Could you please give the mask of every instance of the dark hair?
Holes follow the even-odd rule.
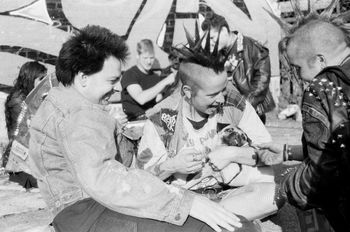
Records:
[[[173,48],[181,54],[182,62],[185,63],[193,63],[205,67],[212,69],[217,73],[224,71],[224,65],[228,57],[229,52],[225,55],[218,50],[218,44],[220,33],[219,31],[218,39],[214,47],[213,51],[211,51],[210,44],[210,31],[201,37],[200,37],[199,33],[198,24],[196,24],[195,34],[194,38],[188,31],[185,27],[186,38],[187,36],[188,45],[180,49],[178,48]],[[204,48],[202,45],[202,40],[206,40]],[[232,45],[229,50],[230,51],[232,49]]]
[[[222,29],[220,28],[226,27],[229,32],[230,30],[230,29],[228,24],[224,17],[221,16],[217,14],[208,12],[205,17],[205,19],[202,23],[201,28],[205,31],[211,29],[209,28],[215,29],[219,31]]]
[[[23,64],[20,69],[19,74],[17,78],[14,82],[14,86],[10,94],[14,92],[19,92],[24,95],[27,96],[29,93],[34,87],[34,85],[35,79],[39,78],[43,78],[46,74],[47,72],[47,68],[43,65],[36,61],[31,61]]]
[[[128,55],[128,48],[124,40],[116,34],[105,28],[93,25],[88,25],[77,32],[64,43],[59,53],[56,65],[56,74],[58,81],[62,83],[64,86],[68,86],[72,84],[75,76],[78,72],[82,72],[87,75],[90,75],[99,72],[103,67],[104,62],[106,58],[113,56],[123,63],[124,63]]]
[[[43,65],[35,61],[30,61],[32,62],[27,62],[21,66],[18,76],[14,83],[14,86],[7,97],[5,104],[5,112],[6,124],[9,136],[11,137],[15,128],[16,124],[17,118],[21,110],[21,105],[24,100],[29,93],[34,87],[35,79],[44,77],[47,73],[47,68]]]

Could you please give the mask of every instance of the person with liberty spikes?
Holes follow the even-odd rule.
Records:
[[[151,115],[145,124],[143,136],[140,142],[135,164],[139,168],[147,170],[169,184],[183,187],[208,196],[212,200],[217,201],[227,209],[251,220],[263,217],[276,212],[277,208],[273,203],[274,188],[273,173],[271,167],[256,167],[255,150],[254,146],[234,146],[221,143],[221,134],[228,127],[241,129],[254,144],[258,144],[271,141],[271,137],[267,130],[251,105],[232,85],[228,86],[227,76],[224,65],[227,59],[218,50],[218,42],[211,50],[209,34],[199,35],[198,24],[196,24],[195,38],[185,29],[188,45],[177,49],[182,58],[177,75],[181,82],[180,91],[176,92],[177,96],[170,96],[173,103],[157,106],[158,112]],[[230,187],[245,186],[234,190],[224,191],[223,185]],[[243,138],[238,135],[233,138]],[[203,41],[206,46],[201,46]]]
[[[128,55],[128,49],[124,40],[109,30],[99,26],[89,25],[75,32],[61,47],[56,66],[58,86],[51,88],[32,119],[30,129],[28,164],[37,180],[40,192],[54,218],[52,224],[56,232],[119,231],[166,232],[185,231],[218,232],[223,231],[254,232],[259,231],[254,224],[202,196],[181,188],[167,185],[146,171],[126,167],[115,159],[117,149],[114,136],[116,121],[109,113],[110,109],[106,104],[121,78],[121,68]]]
[[[332,16],[333,11],[338,1],[333,0],[329,7],[321,15],[312,10],[307,14],[303,14],[296,3],[292,1],[297,17],[297,22],[291,26],[272,15],[283,27],[287,34],[280,42],[281,52],[288,68],[298,77],[309,84],[304,92],[302,103],[302,123],[303,127],[302,146],[290,146],[286,144],[280,148],[272,144],[264,144],[258,152],[261,161],[267,164],[277,164],[287,160],[299,160],[303,162],[295,168],[287,169],[280,181],[276,186],[275,201],[280,208],[286,201],[301,209],[320,208],[323,212],[335,231],[348,231],[350,227],[350,118],[350,35],[349,24],[345,21],[350,17],[350,12],[346,12],[340,15]]]

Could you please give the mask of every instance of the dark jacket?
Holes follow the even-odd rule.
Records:
[[[233,57],[239,62],[233,70],[228,70],[229,75],[232,75],[232,80],[234,84],[243,96],[245,96],[255,109],[259,116],[266,112],[270,111],[276,106],[269,88],[271,73],[269,53],[268,49],[249,37],[243,36],[239,33],[237,35],[237,39],[231,51],[229,59]]]
[[[9,94],[5,103],[5,109],[6,123],[7,131],[9,142],[6,148],[2,158],[2,167],[6,167],[9,157],[12,144],[18,124],[18,118],[22,109],[22,103],[25,99],[27,95],[25,95],[19,91],[14,92]]]
[[[306,90],[304,94],[302,106],[303,122],[303,134],[302,141],[305,160],[295,169],[290,170],[283,178],[277,195],[277,201],[283,199],[300,208],[305,209],[316,207],[321,208],[336,231],[348,231],[344,228],[350,228],[350,144],[350,124],[349,120],[350,108],[350,103],[348,99],[350,98],[350,62],[349,60],[339,67],[329,67],[323,70],[312,82]]]

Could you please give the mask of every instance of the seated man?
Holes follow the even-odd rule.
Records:
[[[137,65],[132,67],[125,72],[121,81],[122,89],[121,98],[124,112],[127,114],[129,121],[143,119],[145,119],[145,111],[153,106],[163,98],[161,93],[166,86],[171,85],[174,81],[175,74],[171,74],[163,79],[151,70],[155,59],[154,54],[154,50],[152,40],[144,39],[137,44]]]
[[[211,44],[212,49],[215,43],[219,40],[219,44],[218,49],[224,53],[229,55],[227,62],[225,63],[225,67],[232,82],[243,96],[245,96],[249,102],[254,108],[261,119],[265,124],[266,120],[265,112],[271,111],[275,106],[269,87],[271,74],[269,53],[268,49],[263,46],[256,41],[248,37],[244,36],[240,33],[236,31],[231,31],[224,17],[221,16],[214,13],[205,19],[202,24],[202,28],[205,32],[210,30]],[[220,38],[218,35],[220,32]]]
[[[277,210],[275,205],[265,205],[265,201],[259,200],[271,198],[272,203],[274,189],[272,168],[268,167],[257,168],[252,166],[256,165],[255,154],[255,149],[249,146],[220,146],[218,138],[220,130],[229,125],[241,128],[255,144],[271,141],[271,137],[251,105],[233,88],[227,88],[227,77],[224,67],[225,59],[217,53],[217,48],[211,53],[208,47],[204,50],[200,44],[202,40],[199,39],[195,42],[189,41],[190,48],[184,47],[182,51],[183,59],[177,74],[180,78],[182,83],[182,97],[168,107],[163,107],[146,122],[144,129],[144,134],[140,142],[136,165],[149,171],[163,180],[175,185],[184,187],[193,190],[214,186],[219,182],[234,186],[240,186],[258,182],[267,182],[249,187],[242,199],[250,195],[259,198],[257,204],[245,201],[226,200],[227,196],[221,202],[223,206],[236,213],[251,219],[262,217]]]
[[[157,178],[142,170],[127,168],[113,158],[117,152],[114,138],[115,120],[110,116],[108,107],[104,104],[112,92],[121,75],[121,65],[125,61],[128,50],[126,44],[120,37],[106,29],[96,26],[87,26],[79,31],[65,42],[59,54],[56,66],[56,73],[59,86],[51,89],[37,111],[31,122],[29,148],[29,163],[44,199],[54,216],[53,224],[56,232],[67,231],[81,232],[92,231],[141,231],[145,232],[162,231],[212,231],[211,227],[216,231],[221,231],[220,227],[231,231],[241,224],[236,216],[218,204],[186,190],[165,184]],[[241,219],[245,226],[236,229],[235,231],[257,231],[251,223]],[[209,227],[199,221],[207,223]]]

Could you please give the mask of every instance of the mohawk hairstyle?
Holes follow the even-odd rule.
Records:
[[[297,30],[308,24],[312,22],[323,22],[328,23],[334,26],[342,31],[344,35],[346,44],[350,46],[350,10],[340,14],[332,14],[339,0],[333,0],[327,8],[323,12],[319,14],[309,0],[308,1],[308,7],[309,11],[304,13],[300,8],[299,2],[296,0],[290,0],[292,7],[296,17],[296,21],[293,25],[286,22],[272,13],[268,11],[267,12],[281,27],[287,36],[281,40],[279,44],[279,48],[281,60],[282,64],[287,70],[297,81],[300,85],[300,80],[297,79],[298,74],[294,67],[291,66],[286,54],[286,50],[289,40],[293,37]]]
[[[226,55],[219,51],[218,47],[220,36],[220,31],[216,43],[214,47],[213,51],[211,51],[210,46],[210,29],[200,38],[198,22],[195,25],[195,36],[193,37],[185,27],[185,31],[188,44],[189,45],[185,46],[184,45],[181,49],[173,47],[175,48],[172,48],[180,53],[184,63],[193,63],[205,67],[212,69],[217,73],[224,71],[224,65],[232,48],[232,45]],[[202,43],[205,38],[205,45],[203,48]]]

